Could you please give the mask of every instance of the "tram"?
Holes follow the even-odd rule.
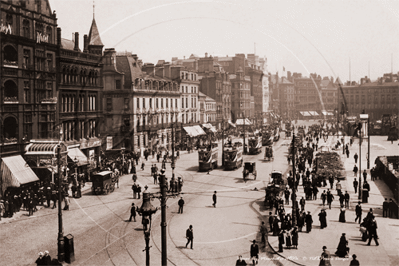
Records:
[[[262,134],[262,146],[271,146],[269,145],[273,144],[273,136],[270,131],[263,131]]]
[[[248,140],[249,148],[249,155],[254,155],[258,154],[262,152],[262,137],[258,136],[254,136],[256,137],[251,138]]]
[[[207,171],[218,168],[217,167],[218,151],[218,144],[214,142],[204,148],[199,149],[198,152],[199,167],[199,171]]]
[[[236,143],[230,145],[228,144],[224,146],[224,156],[223,160],[224,164],[224,170],[232,170],[240,168],[243,164],[243,147],[242,142],[234,142]]]

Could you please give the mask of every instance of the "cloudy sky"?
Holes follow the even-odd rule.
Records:
[[[375,79],[385,73],[390,73],[392,65],[394,74],[399,71],[399,1],[354,0],[292,0],[288,1],[252,0],[199,0],[195,1],[177,0],[95,0],[95,17],[105,48],[114,48],[118,51],[128,51],[138,55],[145,62],[155,63],[160,59],[171,61],[171,57],[188,58],[192,53],[202,56],[206,53],[218,56],[232,56],[237,53],[254,53],[267,59],[268,71],[272,73],[279,71],[280,76],[283,71],[299,72],[306,76],[315,72],[323,76],[339,77],[344,81],[349,80],[349,71],[352,79],[358,81],[361,77],[368,76]],[[72,39],[72,32],[80,32],[80,45],[83,46],[83,35],[88,34],[93,16],[93,0],[50,0],[51,9],[56,10],[59,25],[62,29],[63,38]],[[348,70],[351,61],[351,71]]]

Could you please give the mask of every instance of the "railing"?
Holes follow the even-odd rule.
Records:
[[[57,102],[57,97],[52,97],[54,98],[46,98],[41,100],[41,103],[44,104],[56,104]]]

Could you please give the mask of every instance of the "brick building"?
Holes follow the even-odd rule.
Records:
[[[230,74],[230,79],[232,86],[232,112],[236,118],[254,118],[254,98],[251,94],[251,80],[249,76],[245,76],[243,70],[239,67],[236,74]]]

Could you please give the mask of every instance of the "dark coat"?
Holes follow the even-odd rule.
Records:
[[[193,230],[191,229],[187,229],[186,232],[186,238],[190,239],[191,241],[193,238]]]
[[[257,244],[252,244],[251,247],[250,251],[251,257],[257,256],[259,253],[259,248]]]
[[[185,202],[183,201],[185,200],[181,199],[178,201],[178,204],[181,208],[183,206]]]

